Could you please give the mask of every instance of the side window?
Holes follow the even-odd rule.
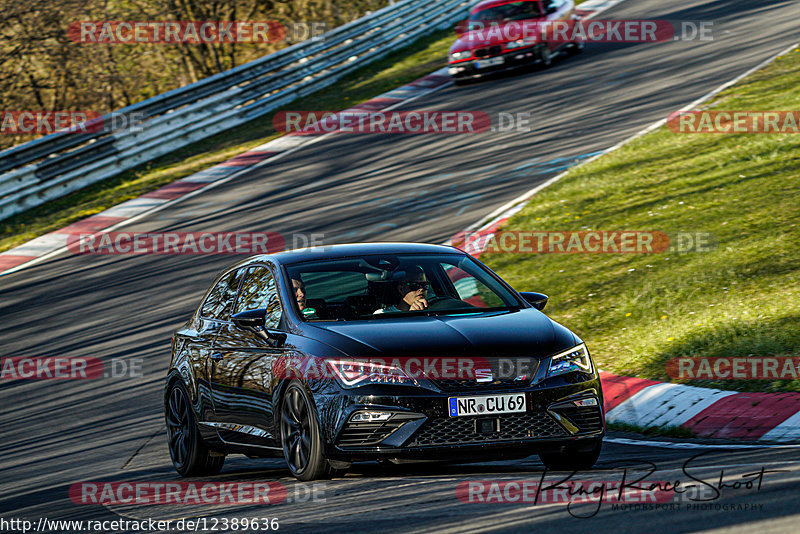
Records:
[[[442,267],[450,280],[453,284],[460,299],[473,305],[479,307],[498,307],[503,306],[503,302],[499,297],[476,278],[463,270],[453,265],[441,264]]]
[[[261,266],[257,266],[248,269],[246,275],[234,313],[248,310],[265,308],[267,311],[265,327],[270,328],[277,328],[281,318],[281,307],[278,297],[275,279],[268,268]]]
[[[233,271],[221,279],[210,292],[201,309],[201,315],[205,317],[224,320],[229,318],[238,285],[240,271]]]
[[[556,10],[561,8],[564,4],[566,0],[543,0],[544,8],[545,8],[545,12],[549,12],[551,10]]]

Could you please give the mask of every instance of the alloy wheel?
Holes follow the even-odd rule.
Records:
[[[552,63],[553,55],[547,44],[543,42],[539,49],[539,57],[542,68],[548,68]]]
[[[173,461],[178,465],[182,466],[186,464],[192,449],[194,436],[191,427],[191,419],[189,413],[189,408],[182,390],[176,387],[172,391],[169,397],[168,402],[166,417],[168,432],[168,445]]]
[[[303,473],[307,468],[311,457],[312,439],[311,419],[312,415],[306,400],[298,387],[290,387],[284,399],[281,423],[281,432],[284,455],[293,473]]]

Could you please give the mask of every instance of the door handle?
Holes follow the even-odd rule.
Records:
[[[211,359],[214,361],[221,361],[223,358],[223,354],[218,352],[219,353],[214,353],[211,355]]]

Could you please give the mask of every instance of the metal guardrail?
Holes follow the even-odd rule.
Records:
[[[130,169],[197,141],[238,126],[268,113],[294,100],[329,86],[347,73],[406,45],[415,39],[436,29],[448,27],[465,16],[473,0],[402,0],[369,15],[325,33],[317,38],[299,43],[249,63],[121,109],[101,117],[104,124],[110,123],[112,116],[136,114],[145,120],[141,129],[104,130],[93,133],[55,133],[0,152],[0,220]]]

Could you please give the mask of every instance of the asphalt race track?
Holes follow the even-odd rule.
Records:
[[[707,510],[679,504],[679,510],[615,510],[605,504],[593,518],[576,519],[562,503],[462,503],[455,495],[459,482],[474,480],[537,480],[544,468],[534,456],[524,461],[456,465],[355,466],[347,477],[322,484],[323,500],[265,506],[75,506],[68,497],[68,486],[79,481],[175,481],[178,477],[171,466],[164,436],[162,402],[163,380],[169,359],[169,336],[188,316],[218,270],[238,259],[227,256],[83,256],[64,254],[42,264],[0,278],[3,356],[61,356],[142,361],[143,377],[110,377],[94,380],[0,381],[2,441],[0,445],[0,512],[4,517],[66,519],[217,517],[280,517],[281,530],[460,532],[554,528],[567,532],[686,531],[733,528],[764,533],[796,529],[800,483],[800,448],[718,450],[695,461],[691,474],[703,480],[731,479],[767,469],[761,488],[729,488]],[[440,242],[580,159],[609,147],[694,100],[797,41],[800,4],[795,0],[692,0],[677,3],[652,0],[628,0],[604,13],[600,18],[714,21],[714,40],[649,44],[592,44],[582,55],[563,59],[547,71],[506,76],[463,87],[448,86],[408,105],[406,109],[465,110],[531,113],[532,132],[410,136],[342,135],[325,139],[125,228],[131,231],[263,231],[325,235],[325,243],[388,240]],[[651,461],[660,470],[647,480],[690,480],[681,468],[687,460],[708,448],[686,449],[608,442],[595,471],[577,474],[578,479],[619,480],[622,467],[633,469]],[[284,484],[290,497],[298,485],[280,461],[230,457],[218,481],[276,481]],[[570,508],[577,516],[589,509],[588,504]]]

